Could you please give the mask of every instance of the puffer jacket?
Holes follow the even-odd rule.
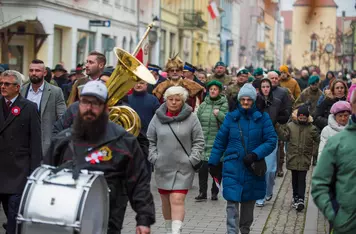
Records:
[[[355,161],[356,149],[355,145],[356,139],[356,123],[350,120],[348,124],[343,131],[330,138],[323,151],[317,165],[314,169],[312,180],[311,193],[315,203],[319,210],[323,212],[324,216],[333,224],[334,234],[354,234],[356,229],[356,201],[355,197],[356,191],[356,159]]]
[[[215,101],[211,100],[209,96],[207,96],[204,101],[199,107],[197,114],[197,116],[201,124],[204,136],[205,143],[205,147],[201,159],[208,162],[210,155],[216,135],[218,132],[220,127],[224,120],[225,116],[228,111],[228,104],[227,100],[225,96],[221,96],[220,99],[216,100]],[[219,109],[219,113],[216,117],[213,113],[214,109]]]
[[[333,114],[330,114],[328,118],[328,125],[322,130],[320,138],[320,142],[319,146],[318,157],[319,158],[325,146],[328,139],[333,136],[342,131],[345,127],[345,126],[340,125],[336,122],[335,117]]]
[[[292,121],[285,125],[278,125],[276,128],[279,138],[284,141],[288,142],[287,153],[286,155],[287,161],[286,165],[289,170],[305,171],[309,170],[313,153],[313,148],[318,146],[320,139],[320,137],[316,127],[312,124],[313,118],[309,115],[308,123],[304,125],[299,124],[297,118],[297,110],[295,110],[292,115]]]
[[[238,103],[238,108],[234,111],[227,114],[223,123],[216,137],[209,161],[210,165],[218,165],[224,154],[222,178],[223,184],[223,197],[229,201],[241,202],[261,199],[265,196],[266,184],[264,176],[260,177],[254,175],[244,164],[243,159],[246,155],[241,139],[240,130],[239,126],[241,127],[244,143],[248,154],[253,153],[257,154],[258,159],[262,159],[272,153],[276,146],[277,142],[277,137],[271,119],[267,113],[258,111],[256,107],[246,110],[242,108]]]
[[[315,118],[314,124],[318,127],[320,131],[326,126],[328,125],[328,117],[330,113],[330,110],[333,104],[339,101],[345,101],[346,99],[346,97],[338,98],[333,96],[333,95],[330,90],[325,90],[325,98],[320,104],[317,108],[316,110],[314,120]]]

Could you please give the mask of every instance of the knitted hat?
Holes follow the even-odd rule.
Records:
[[[240,98],[244,97],[248,97],[252,99],[254,101],[256,101],[257,94],[256,90],[253,86],[253,85],[249,83],[245,83],[247,84],[244,84],[242,88],[240,90],[238,94],[238,100],[240,100]]]
[[[319,82],[320,78],[319,76],[313,75],[315,76],[311,76],[308,81],[308,85],[310,85],[315,84]]]
[[[221,92],[223,88],[223,87],[222,83],[216,80],[213,80],[211,81],[206,85],[208,89],[212,86],[214,85],[218,87]]]
[[[256,68],[253,73],[253,76],[259,76],[264,74],[263,69],[261,68]]]
[[[280,70],[279,68],[280,72],[284,72],[289,74],[289,70],[287,65],[284,65],[280,66]]]
[[[339,101],[335,103],[331,106],[330,113],[335,115],[341,112],[343,112],[347,111],[351,113],[351,106],[349,102],[345,101]]]
[[[219,61],[216,63],[214,68],[215,68],[219,66],[221,66],[226,67],[225,63],[221,61]]]
[[[303,105],[299,107],[298,110],[297,114],[298,118],[300,116],[304,116],[309,117],[309,111],[307,106]]]

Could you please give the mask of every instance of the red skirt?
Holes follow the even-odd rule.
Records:
[[[174,193],[176,193],[187,194],[188,192],[188,190],[170,190],[158,189],[158,192],[163,195]]]

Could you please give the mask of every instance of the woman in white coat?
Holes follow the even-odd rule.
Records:
[[[328,125],[322,130],[321,135],[318,154],[318,158],[319,158],[324,147],[327,142],[328,139],[332,136],[343,130],[347,124],[351,113],[351,106],[349,102],[345,101],[339,101],[335,103],[334,103],[330,110],[330,114],[328,118]]]

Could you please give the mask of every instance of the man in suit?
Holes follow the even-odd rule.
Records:
[[[0,77],[0,86],[1,90],[0,103],[0,156],[1,160],[0,167],[0,201],[7,218],[7,234],[15,234],[16,224],[16,218],[19,207],[21,196],[28,177],[40,164],[42,157],[41,143],[40,120],[36,105],[19,95],[21,83],[21,74],[15,71],[9,70],[2,73]]]
[[[46,70],[43,61],[36,59],[31,62],[29,69],[29,74],[31,82],[23,86],[21,90],[21,95],[27,99],[37,104],[37,108],[41,118],[41,125],[42,147],[43,155],[45,155],[50,145],[51,141],[52,133],[52,129],[54,124],[61,116],[66,111],[66,107],[62,90],[58,87],[52,85],[45,81],[44,78],[46,74]]]

